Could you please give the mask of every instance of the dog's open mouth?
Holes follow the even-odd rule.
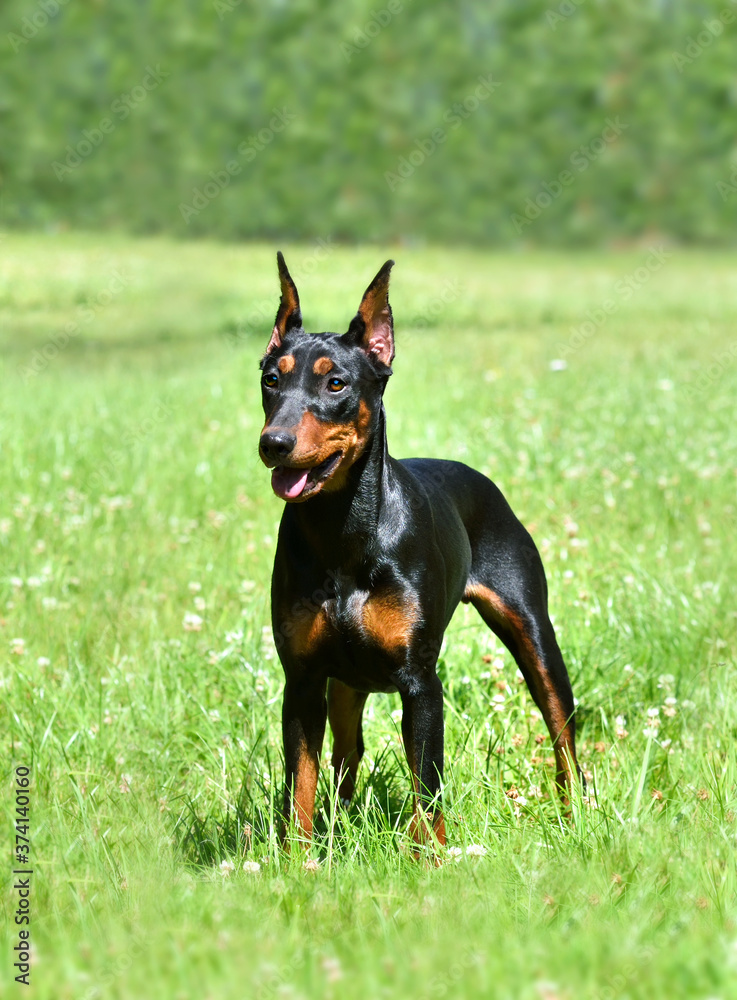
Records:
[[[305,499],[319,491],[323,484],[335,469],[343,454],[341,451],[337,451],[320,464],[311,468],[296,468],[285,466],[276,466],[272,471],[272,488],[276,495],[287,501],[296,501]]]

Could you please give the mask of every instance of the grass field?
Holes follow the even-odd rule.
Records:
[[[591,792],[565,819],[551,790],[551,748],[543,725],[508,655],[467,607],[456,613],[439,666],[446,693],[446,815],[452,852],[438,870],[410,860],[406,847],[409,783],[399,737],[397,695],[371,698],[358,793],[347,815],[333,808],[327,766],[321,795],[326,801],[309,864],[280,854],[271,832],[282,776],[280,729],[281,672],[268,629],[268,583],[281,507],[255,454],[261,421],[257,365],[278,303],[273,248],[66,235],[5,237],[0,246],[0,428],[0,714],[3,745],[3,844],[13,840],[15,767],[30,767],[32,987],[14,986],[11,953],[18,940],[10,847],[4,848],[3,994],[67,1000],[155,997],[189,1000],[272,998],[494,997],[536,1000],[737,996],[735,686],[737,280],[734,257],[682,251],[529,256],[432,249],[284,246],[310,329],[345,329],[369,280],[389,254],[397,259],[392,288],[398,355],[386,397],[392,454],[460,458],[492,475],[537,540],[546,561],[553,615],[579,703],[580,754]]]

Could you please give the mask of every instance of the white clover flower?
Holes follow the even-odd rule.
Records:
[[[466,847],[466,853],[468,857],[479,858],[486,856],[487,852],[487,849],[481,845],[477,844],[471,844]]]
[[[449,859],[455,861],[459,860],[463,854],[462,848],[455,846],[453,847],[448,847],[446,852]]]
[[[330,983],[336,982],[343,978],[343,973],[340,961],[334,957],[325,957],[322,962],[322,968],[325,973],[327,982]]]
[[[258,862],[250,860],[243,861],[243,871],[249,874],[257,874],[261,871],[261,866]]]
[[[660,711],[658,707],[652,707],[647,710],[647,716],[652,719],[653,719],[659,716],[659,711]]]
[[[202,631],[203,619],[200,615],[189,612],[184,615],[183,624],[184,631]]]
[[[643,731],[643,735],[648,739],[653,739],[657,737],[658,733],[657,728],[647,727]]]
[[[235,869],[235,865],[231,862],[227,860],[223,860],[218,867],[223,878],[228,878]]]

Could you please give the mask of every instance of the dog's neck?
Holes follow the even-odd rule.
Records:
[[[345,487],[334,492],[323,491],[314,498],[294,506],[294,516],[303,534],[324,564],[340,563],[344,567],[349,563],[361,564],[371,560],[372,552],[376,550],[381,521],[387,514],[387,499],[391,497],[394,480],[390,466],[386,436],[385,413],[382,403],[374,430],[364,450],[348,472]]]

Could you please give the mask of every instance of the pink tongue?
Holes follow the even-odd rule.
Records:
[[[276,495],[286,500],[293,499],[299,496],[304,489],[307,481],[309,470],[301,469],[292,469],[284,467],[276,467],[272,472],[272,488]]]

